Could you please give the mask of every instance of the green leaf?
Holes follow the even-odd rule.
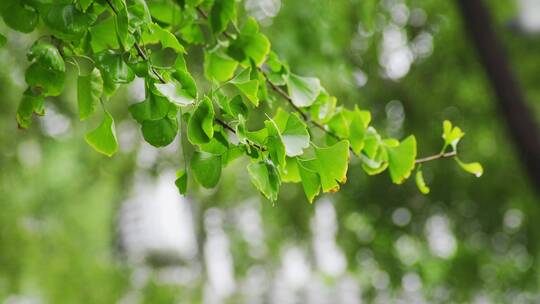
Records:
[[[100,98],[103,92],[103,81],[100,73],[98,69],[94,69],[89,75],[82,75],[78,77],[77,86],[78,105],[79,111],[79,115],[81,121],[86,119],[95,112],[95,107],[99,104]]]
[[[335,109],[337,101],[336,97],[330,96],[322,89],[319,95],[315,101],[310,108],[310,113],[312,118],[317,121],[321,123],[326,123],[334,114]]]
[[[63,90],[64,86],[65,73],[51,69],[49,67],[37,62],[31,65],[26,71],[25,76],[26,83],[30,86],[34,88],[38,88],[42,90],[45,96],[57,96],[61,94]]]
[[[86,32],[88,28],[93,21],[90,16],[90,14],[86,14],[78,10],[74,4],[61,4],[57,5],[52,5],[46,13],[42,16],[43,20],[56,37],[66,40],[79,40]]]
[[[315,147],[315,154],[317,162],[317,172],[319,175],[321,180],[321,184],[323,192],[335,192],[339,190],[341,184],[345,182],[348,165],[349,155],[349,143],[346,141],[341,141],[332,146],[323,148]]]
[[[155,147],[163,147],[169,145],[173,141],[176,136],[178,132],[178,123],[175,117],[166,116],[164,118],[156,120],[145,120],[142,124],[141,128],[144,139],[150,144]]]
[[[422,194],[429,194],[430,190],[430,189],[426,184],[424,180],[423,174],[421,168],[422,167],[419,167],[416,173],[415,180],[417,187]]]
[[[116,30],[116,25],[114,17],[110,17],[90,27],[89,30],[91,39],[90,40],[90,45],[94,53],[98,53],[104,51],[112,49],[117,49],[120,47],[117,36],[110,34]]]
[[[129,20],[128,11],[126,5],[124,1],[120,1],[122,7],[118,7],[118,12],[115,16],[114,21],[115,19],[115,24],[116,32],[118,39],[124,50],[129,50],[133,42],[130,41],[129,28]]]
[[[231,99],[229,103],[229,107],[230,113],[232,116],[237,117],[240,115],[244,116],[242,117],[247,117],[248,115],[248,109],[246,105],[245,105],[241,96],[237,95]]]
[[[257,22],[251,16],[246,22],[240,31],[238,38],[233,41],[228,50],[229,55],[238,61],[247,63],[250,58],[258,67],[262,64],[270,50],[270,43],[266,36],[259,32],[259,28]]]
[[[255,163],[251,163],[247,168],[252,182],[259,191],[268,199],[273,202],[277,200],[279,189],[280,183],[281,183],[278,171],[272,164],[265,162],[259,162]]]
[[[175,180],[175,184],[178,189],[180,194],[183,195],[185,195],[187,191],[187,187],[188,177],[186,171],[182,169],[183,170],[178,170],[176,173],[177,179]]]
[[[5,46],[7,42],[7,38],[4,35],[0,34],[0,48],[4,47]]]
[[[131,68],[127,64],[124,60],[121,54],[117,54],[110,51],[99,53],[96,57],[96,66],[100,69],[105,85],[107,82],[115,84],[123,84],[128,83],[134,80],[135,75]]]
[[[61,72],[65,72],[65,64],[63,59],[58,50],[55,46],[50,43],[41,41],[36,41],[32,46],[27,54],[27,57],[29,61],[38,63],[50,69]]]
[[[236,9],[235,0],[216,0],[213,5],[209,15],[210,23],[212,29],[214,33],[220,33],[224,31],[227,27],[228,23],[232,21],[233,23],[236,19]]]
[[[240,90],[255,106],[259,105],[258,93],[259,85],[259,81],[254,79],[255,80],[250,80],[251,70],[249,66],[230,81],[230,82]]]
[[[285,166],[281,167],[280,170],[281,181],[286,182],[296,183],[301,182],[301,179],[299,169],[297,162],[297,158],[292,158],[286,157]]]
[[[265,122],[266,129],[267,131],[266,146],[268,150],[269,157],[276,166],[276,167],[280,167],[285,166],[285,162],[286,154],[285,147],[283,143],[283,140],[281,136],[277,126],[274,121],[270,120]]]
[[[320,82],[317,78],[309,77],[303,77],[290,73],[287,80],[287,85],[288,91],[293,103],[298,107],[307,107],[313,104],[319,94],[321,89]]]
[[[187,132],[189,141],[193,144],[201,144],[208,143],[213,136],[214,130],[213,126],[214,116],[214,111],[213,106],[211,100],[206,96],[197,107],[194,112],[191,116],[188,124],[188,128]]]
[[[129,18],[129,24],[130,28],[138,28],[142,26],[142,25],[146,25],[151,23],[151,15],[148,7],[145,0],[131,0],[127,2],[127,7]]]
[[[170,48],[174,50],[178,53],[185,53],[185,50],[176,37],[172,33],[167,30],[154,23],[149,26],[149,31],[143,33],[143,41],[148,44],[161,43],[162,48]]]
[[[301,178],[302,185],[306,196],[309,202],[312,203],[315,197],[320,194],[321,184],[321,180],[319,174],[317,173],[318,163],[314,160],[305,161],[298,158],[297,163],[299,174]]]
[[[349,121],[349,132],[350,130],[349,140],[352,148],[355,154],[359,154],[364,147],[364,141],[366,133],[367,128],[371,119],[371,114],[367,111],[360,111],[357,106],[353,111],[348,111]]]
[[[230,80],[233,76],[236,69],[238,65],[238,62],[221,53],[217,51],[209,51],[205,52],[204,61],[204,67],[205,75],[207,79],[216,81],[220,82],[224,82]]]
[[[129,111],[135,120],[142,124],[146,120],[155,120],[160,119],[165,117],[169,111],[171,104],[167,99],[161,96],[154,94],[150,92],[149,96],[142,102],[134,104],[129,107]]]
[[[450,144],[455,152],[457,148],[457,145],[460,140],[465,134],[458,126],[452,127],[452,123],[450,121],[446,120],[443,123],[443,134],[442,136],[445,141],[444,148],[446,148]]]
[[[212,188],[216,186],[221,176],[222,164],[221,156],[204,152],[199,152],[195,151],[193,155],[191,161],[191,166],[194,177],[196,181],[206,188]]]
[[[31,89],[27,89],[24,93],[21,101],[18,106],[16,118],[19,128],[23,128],[25,129],[29,127],[32,121],[32,117],[34,113],[40,115],[44,115],[44,98],[42,95],[33,93]]]
[[[286,155],[290,157],[297,156],[303,154],[303,150],[309,147],[310,141],[310,136],[306,125],[300,117],[296,113],[290,114],[279,108],[273,120],[275,121],[279,128],[286,151]]]
[[[470,163],[466,163],[462,162],[459,158],[456,157],[455,159],[456,161],[463,170],[476,176],[477,177],[481,177],[483,173],[483,168],[481,164],[477,162]]]
[[[393,182],[397,184],[400,184],[406,179],[410,176],[411,172],[414,168],[417,151],[416,150],[416,141],[415,136],[411,135],[404,140],[398,145],[394,147],[386,147],[388,155],[388,162],[390,175]]]
[[[17,31],[25,33],[29,33],[33,31],[36,27],[38,23],[38,15],[36,11],[32,8],[24,5],[22,1],[13,1],[13,3],[7,7],[3,13],[3,18],[5,23],[11,28]]]
[[[94,1],[95,0],[79,0],[79,3],[83,12],[86,12],[87,10]]]
[[[97,128],[90,132],[86,134],[85,139],[88,144],[97,151],[110,157],[116,153],[118,149],[118,143],[115,132],[115,126],[114,121],[111,115],[106,111],[104,113],[104,118],[101,124]]]
[[[155,83],[154,85],[158,92],[160,93],[170,101],[181,106],[189,105],[194,103],[195,99],[191,94],[184,89],[182,85],[177,81],[174,80],[167,83]]]

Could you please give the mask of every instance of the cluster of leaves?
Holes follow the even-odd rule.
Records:
[[[101,124],[86,135],[86,141],[99,152],[111,157],[118,149],[113,116],[105,109],[107,101],[121,85],[132,82],[136,77],[144,78],[146,99],[129,107],[132,117],[140,124],[143,137],[151,146],[160,147],[169,145],[178,134],[185,134],[195,150],[187,168],[179,169],[176,183],[181,193],[187,192],[188,175],[205,188],[215,187],[219,181],[222,168],[239,156],[246,155],[251,163],[246,167],[253,183],[264,196],[273,201],[277,200],[280,184],[286,182],[301,183],[310,203],[320,192],[336,192],[345,181],[350,155],[359,156],[364,171],[370,175],[379,174],[387,169],[393,182],[399,184],[409,177],[417,164],[425,161],[417,159],[416,139],[412,135],[401,141],[391,138],[383,138],[371,124],[371,113],[356,107],[351,110],[338,105],[337,100],[324,89],[317,78],[296,75],[271,49],[269,41],[253,18],[239,18],[235,0],[180,0],[174,1],[116,0],[2,0],[0,11],[6,24],[17,31],[28,33],[38,29],[49,34],[35,42],[28,52],[29,67],[26,72],[27,89],[20,104],[16,119],[21,127],[28,128],[33,114],[44,115],[44,97],[61,95],[66,71],[65,62],[73,63],[78,69],[78,103],[80,120],[94,116],[101,107],[103,119]],[[194,52],[202,48],[204,53],[204,75],[210,83],[208,91],[200,90],[187,67],[185,58],[188,48]],[[445,121],[443,138],[445,142],[442,152],[429,159],[455,156],[457,143],[464,132]],[[455,158],[464,169],[479,175],[482,169],[477,163],[465,164]],[[422,173],[419,169],[415,180],[424,194],[429,191],[423,180]],[[445,153],[450,146],[454,152]]]

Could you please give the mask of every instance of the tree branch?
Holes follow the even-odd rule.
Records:
[[[481,62],[494,91],[497,97],[499,111],[506,122],[507,127],[522,162],[535,188],[540,191],[540,133],[531,109],[527,105],[521,87],[513,75],[502,46],[498,39],[492,27],[492,22],[490,14],[482,0],[457,0],[464,22],[465,28],[469,33],[476,48]]]

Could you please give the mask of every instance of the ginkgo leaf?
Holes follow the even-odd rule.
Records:
[[[483,173],[483,168],[481,164],[477,162],[467,163],[462,162],[459,158],[456,157],[455,159],[456,161],[463,170],[476,176],[477,177],[481,177]]]
[[[27,89],[24,93],[21,101],[17,109],[16,119],[19,127],[24,129],[29,127],[31,123],[33,114],[44,115],[44,98],[42,95],[34,93],[31,89]]]
[[[110,157],[116,153],[118,149],[118,143],[115,131],[115,126],[114,121],[111,115],[105,110],[103,120],[97,128],[90,132],[86,134],[85,138],[86,142],[98,152],[99,152]]]
[[[188,125],[188,132],[187,132],[189,141],[193,144],[201,144],[208,143],[213,136],[214,130],[213,126],[214,116],[214,111],[213,106],[211,100],[207,97],[205,97],[198,106],[190,118]]]
[[[417,187],[422,194],[429,194],[430,190],[430,189],[426,184],[424,180],[423,173],[420,167],[417,171],[416,173],[415,180]]]
[[[410,176],[412,170],[414,169],[416,157],[416,139],[412,134],[396,146],[391,147],[387,146],[386,148],[388,155],[388,163],[390,175],[393,182],[397,184],[401,183]]]
[[[214,2],[214,4],[210,12],[209,17],[211,27],[214,33],[219,33],[223,32],[226,28],[229,22],[236,20],[236,9],[235,0],[218,0]]]
[[[178,132],[178,124],[177,119],[167,116],[163,118],[156,120],[145,120],[142,124],[141,128],[143,136],[146,141],[153,146],[158,147],[163,147],[169,145],[173,141],[176,136]]]
[[[447,120],[446,119],[443,123],[443,133],[442,137],[445,141],[445,146],[444,144],[445,149],[448,145],[452,146],[453,150],[456,151],[458,142],[459,142],[461,138],[465,135],[463,131],[458,127],[457,126],[453,127],[451,122]]]
[[[79,116],[80,120],[84,120],[93,114],[99,102],[100,97],[103,92],[103,81],[101,77],[101,74],[98,69],[94,69],[89,75],[83,75],[79,76],[77,83],[77,92],[78,100]]]
[[[303,154],[303,150],[309,147],[310,140],[310,136],[306,125],[296,113],[290,114],[284,111],[280,107],[273,119],[275,121],[279,128],[283,142],[285,146],[287,156],[291,157]]]
[[[238,88],[255,106],[259,106],[258,91],[259,87],[259,83],[258,79],[250,79],[251,72],[251,68],[249,67],[241,72],[229,82]]]
[[[201,185],[206,188],[212,188],[216,186],[219,181],[221,174],[221,156],[204,152],[199,152],[195,151],[193,155],[191,161],[191,167],[194,177],[197,181]]]
[[[175,80],[165,83],[155,83],[154,85],[157,91],[169,100],[169,101],[177,104],[183,106],[189,105],[194,103],[195,99],[189,92],[185,90],[181,84]]]
[[[230,80],[233,76],[236,69],[238,65],[238,62],[232,59],[216,50],[205,52],[204,59],[204,70],[206,79],[222,82]]]
[[[279,188],[281,182],[279,176],[279,174],[277,170],[272,164],[264,162],[251,163],[247,168],[252,182],[255,186],[265,197],[271,201],[276,201],[278,196]]]
[[[315,197],[320,194],[321,184],[321,180],[319,175],[317,172],[317,162],[313,161],[314,160],[309,161],[305,161],[297,158],[298,169],[301,180],[305,194],[309,202],[312,203]]]
[[[290,73],[287,79],[287,85],[288,91],[293,103],[298,107],[307,107],[313,104],[315,100],[318,96],[321,89],[320,82],[317,78],[309,77],[303,77]]]
[[[179,191],[179,193],[183,195],[186,194],[187,190],[188,175],[187,174],[185,170],[178,170],[176,173],[176,177],[175,184]]]

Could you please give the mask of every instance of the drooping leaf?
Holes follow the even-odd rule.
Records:
[[[416,139],[412,134],[396,146],[390,147],[387,146],[386,148],[388,155],[388,163],[390,175],[393,182],[400,185],[403,181],[409,177],[415,165],[416,155]]]
[[[42,90],[45,96],[56,96],[60,95],[64,87],[65,73],[60,71],[54,70],[38,62],[31,64],[26,71],[25,76],[26,83],[30,86],[34,88],[38,88]]]
[[[4,35],[0,34],[0,48],[4,47],[5,46],[7,42],[7,38]]]
[[[32,117],[34,113],[40,115],[44,115],[44,98],[42,95],[34,93],[31,89],[27,89],[24,93],[20,103],[18,107],[17,112],[16,118],[19,128],[23,128],[25,129],[29,127],[32,121]]]
[[[280,183],[281,183],[278,171],[271,163],[265,162],[259,162],[255,163],[251,163],[247,168],[252,182],[259,191],[268,199],[273,202],[277,200],[279,189]]]
[[[38,63],[49,69],[61,72],[65,72],[65,64],[63,59],[58,50],[55,46],[50,43],[41,41],[38,40],[36,43],[34,43],[27,54],[28,60],[32,62]]]
[[[204,152],[199,152],[195,151],[193,155],[191,161],[191,167],[195,180],[199,183],[206,188],[212,188],[216,186],[220,178],[222,169],[221,165],[222,163],[221,156]]]
[[[178,123],[175,117],[166,116],[166,117],[156,120],[145,120],[142,124],[141,128],[144,139],[150,144],[155,147],[163,147],[169,145],[173,141],[176,136],[178,132]]]
[[[176,177],[175,184],[178,189],[181,195],[185,195],[187,191],[187,187],[188,177],[187,172],[184,170],[178,170],[176,173],[177,179]]]
[[[85,139],[88,144],[98,152],[99,152],[110,157],[116,153],[118,149],[118,143],[117,138],[115,132],[115,126],[114,121],[112,117],[109,113],[105,111],[103,120],[97,128],[90,132],[86,134]]]
[[[120,1],[121,6],[117,8],[118,13],[115,16],[115,23],[116,33],[118,40],[122,46],[124,50],[128,51],[133,43],[130,39],[129,26],[129,17],[127,7],[124,1]]]
[[[430,189],[426,184],[424,180],[423,173],[420,167],[417,171],[416,173],[415,180],[417,187],[422,194],[429,194],[430,190]]]
[[[463,170],[476,176],[477,177],[481,177],[483,173],[483,168],[481,164],[477,162],[467,163],[462,162],[459,158],[456,157],[455,159],[456,161]]]
[[[171,104],[167,99],[161,96],[151,93],[150,93],[146,100],[142,102],[134,104],[129,107],[129,111],[135,120],[141,124],[146,120],[155,120],[160,119],[165,117],[169,111]]]
[[[315,197],[320,194],[321,184],[321,180],[319,175],[317,172],[318,165],[316,161],[312,160],[305,161],[297,158],[297,163],[299,174],[301,178],[302,185],[306,196],[309,202],[312,203]]]
[[[266,129],[267,131],[266,146],[268,150],[269,157],[275,165],[277,167],[281,167],[285,165],[285,159],[286,155],[284,143],[276,124],[271,120],[265,122]]]
[[[320,92],[321,88],[319,79],[311,77],[303,77],[290,73],[287,79],[287,85],[288,91],[293,103],[298,107],[307,107],[313,104]]]
[[[213,106],[211,100],[206,96],[197,107],[194,112],[190,118],[188,125],[188,132],[187,132],[189,141],[193,144],[201,144],[208,143],[213,136],[214,130],[213,126],[214,116],[214,111]]]
[[[89,75],[82,75],[78,77],[77,86],[78,105],[79,111],[79,116],[80,120],[84,120],[94,113],[96,107],[99,103],[99,100],[103,91],[103,81],[101,77],[101,74],[98,69],[94,69]]]

